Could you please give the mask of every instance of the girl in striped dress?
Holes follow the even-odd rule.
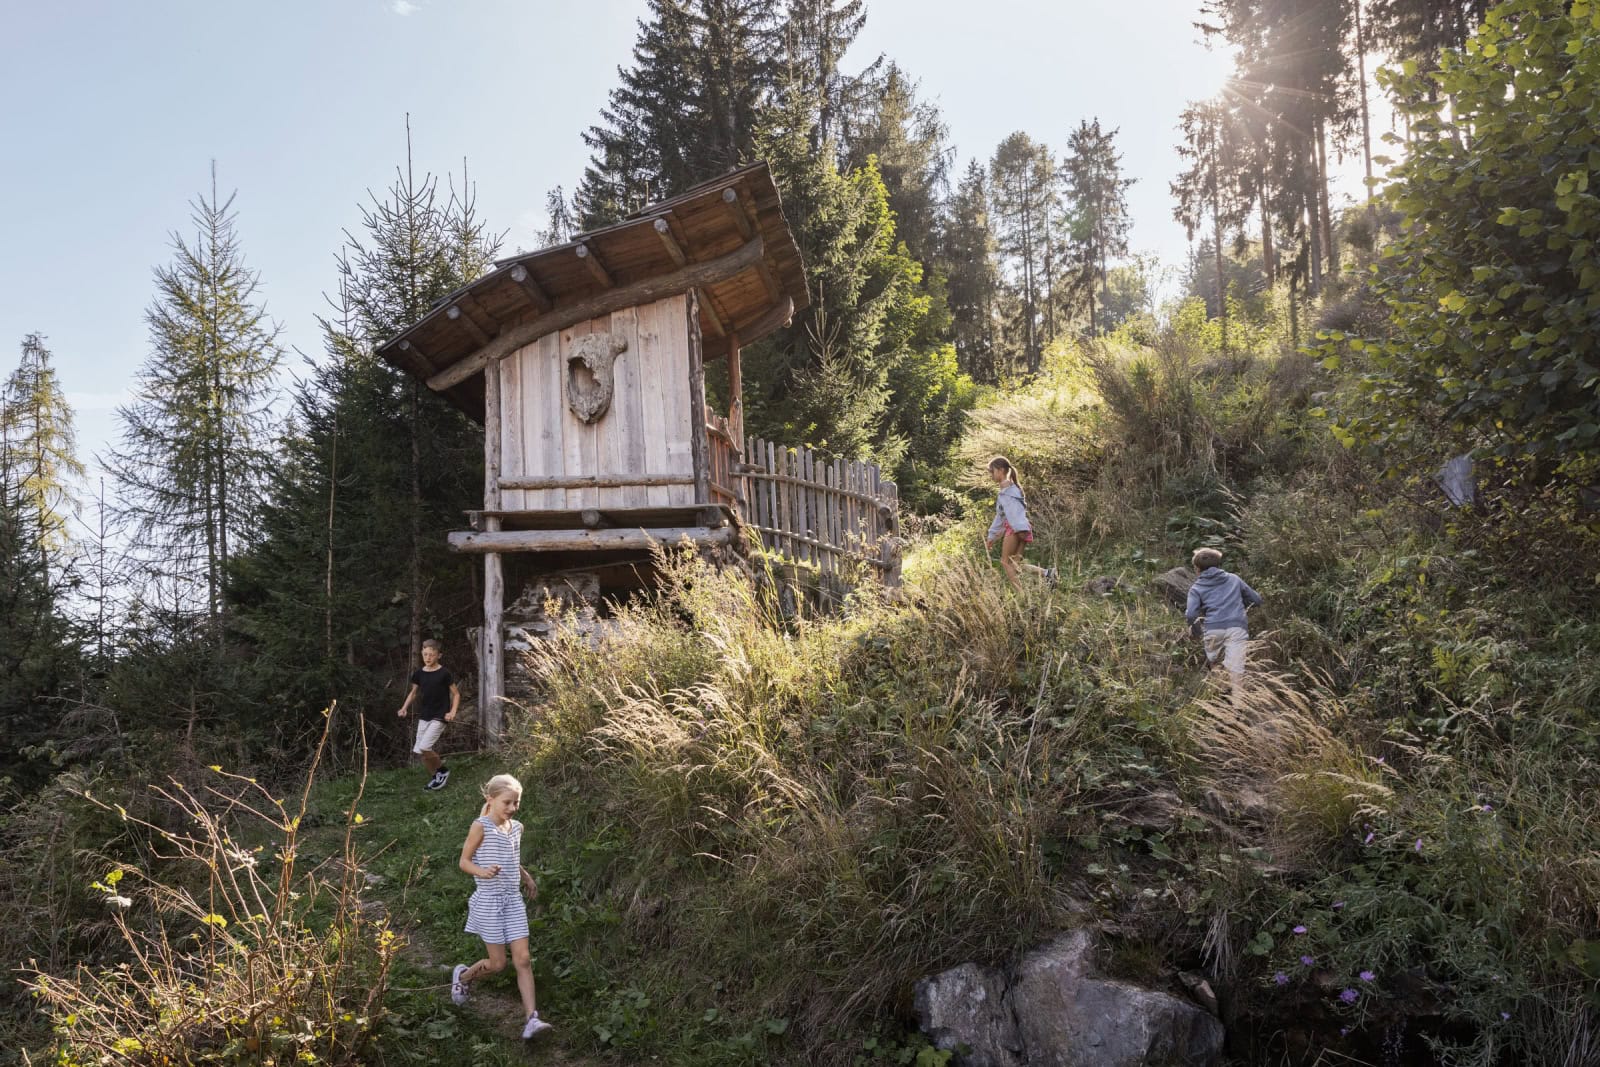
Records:
[[[537,898],[537,883],[520,864],[521,823],[512,817],[519,808],[522,787],[515,777],[503,774],[492,777],[482,790],[485,801],[480,817],[471,824],[460,858],[459,868],[476,879],[476,887],[468,902],[469,912],[465,930],[483,938],[488,956],[471,965],[456,965],[452,977],[452,999],[458,1005],[467,1001],[469,985],[478,978],[504,970],[509,950],[526,1016],[523,1038],[530,1038],[553,1027],[538,1018],[529,950],[529,929],[523,889],[531,900]]]

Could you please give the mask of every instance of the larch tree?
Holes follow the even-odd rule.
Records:
[[[78,511],[77,491],[85,470],[77,455],[73,417],[42,335],[33,332],[22,340],[20,361],[0,392],[0,446],[5,452],[5,465],[15,483],[16,498],[40,558],[47,571],[51,560],[65,548],[70,537],[69,518]]]
[[[1225,233],[1240,228],[1245,223],[1251,204],[1238,180],[1236,124],[1230,108],[1218,101],[1205,101],[1188,106],[1179,118],[1183,140],[1177,148],[1188,166],[1169,186],[1176,201],[1173,217],[1185,227],[1190,242],[1209,225],[1216,283],[1215,309],[1220,319],[1222,351],[1229,352],[1229,296],[1224,258]]]
[[[148,565],[171,574],[197,575],[203,584],[203,607],[219,643],[225,603],[223,591],[232,556],[252,537],[261,487],[272,462],[272,403],[276,372],[282,357],[277,330],[259,301],[260,277],[246,266],[235,225],[234,194],[223,200],[218,193],[213,165],[211,191],[192,200],[194,237],[172,234],[174,261],[155,270],[157,294],[146,315],[152,352],[137,375],[133,400],[119,408],[120,444],[104,461],[118,484],[119,508]]]

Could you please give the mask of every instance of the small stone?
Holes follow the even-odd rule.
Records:
[[[1083,590],[1085,594],[1093,596],[1106,596],[1129,587],[1118,577],[1102,576],[1091,579],[1084,585]]]
[[[997,969],[968,962],[917,983],[914,992],[914,1005],[921,1029],[937,1049],[957,1052],[953,1062],[959,1067],[1021,1067],[1024,1063],[1014,1017],[1006,1000],[1006,977]]]

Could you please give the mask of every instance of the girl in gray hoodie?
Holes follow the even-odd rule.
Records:
[[[1021,556],[1024,545],[1033,541],[1034,537],[1027,514],[1018,471],[1005,457],[998,456],[990,460],[987,468],[991,477],[1000,488],[994,517],[986,536],[986,551],[999,539],[1001,543],[1001,564],[1014,588],[1022,590],[1019,569],[1040,575],[1053,585],[1057,580],[1056,568],[1045,568],[1023,562]]]

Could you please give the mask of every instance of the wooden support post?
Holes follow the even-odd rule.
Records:
[[[548,312],[553,305],[549,297],[538,284],[524,265],[518,264],[513,267],[509,273],[510,279],[518,285],[540,313]]]
[[[670,224],[665,217],[657,217],[653,223],[653,228],[671,258],[678,267],[685,267],[688,262],[686,254],[671,230]]]
[[[715,503],[711,498],[703,359],[697,295],[691,289],[686,298],[686,321],[689,361],[690,421],[691,462],[695,483],[695,504],[703,506]]]
[[[479,719],[485,743],[491,748],[499,749],[502,738],[504,681],[503,646],[504,574],[500,554],[491,551],[485,555],[484,590],[484,616],[482,633],[479,686],[480,700]],[[498,511],[500,506],[499,476],[501,464],[501,431],[502,409],[499,364],[493,364],[485,370],[485,434],[484,511]],[[484,523],[485,534],[492,535],[500,532],[501,522],[499,516],[488,516]]]
[[[741,448],[744,441],[744,430],[742,396],[742,378],[740,344],[737,333],[729,333],[728,338],[728,367],[730,400],[729,409],[729,431],[736,448]]]
[[[592,249],[586,244],[580,243],[576,249],[576,254],[590,274],[605,289],[610,289],[614,287],[615,283],[611,276]]]

